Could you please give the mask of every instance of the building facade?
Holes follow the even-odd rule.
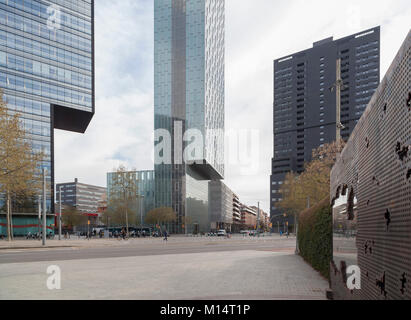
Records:
[[[224,91],[225,31],[224,0],[154,0],[155,32],[155,124],[156,150],[163,149],[155,154],[155,207],[171,207],[177,214],[178,218],[169,231],[175,233],[208,232],[210,227],[208,214],[209,210],[209,181],[224,179]],[[197,149],[189,149],[193,139],[197,144]]]
[[[409,284],[409,277],[411,270],[411,139],[411,29],[397,54],[344,149],[339,156],[331,172],[330,202],[333,207],[333,256],[330,269],[330,285],[334,300],[411,300],[411,288]],[[361,283],[360,289],[350,290],[347,286],[347,277],[350,273],[351,266],[356,266],[361,272],[355,272],[355,284]]]
[[[128,175],[136,181],[137,190],[136,191],[138,200],[138,208],[136,208],[136,214],[142,210],[142,214],[143,220],[149,211],[155,208],[155,198],[154,194],[155,190],[155,176],[153,170],[146,170],[144,171],[137,171],[125,172],[122,174]],[[116,192],[115,182],[116,180],[115,176],[120,174],[116,172],[112,172],[107,174],[107,195],[108,207],[110,204],[110,200]]]
[[[341,95],[341,121],[344,127],[342,131],[342,138],[347,141],[375,91],[380,81],[380,27],[372,29],[334,41],[332,37],[315,43],[312,48],[274,61],[274,156],[272,160],[272,173],[270,181],[271,216],[273,217],[273,224],[288,222],[292,225],[293,219],[286,221],[278,208],[278,203],[282,198],[280,191],[286,175],[290,171],[301,173],[304,169],[304,163],[311,162],[312,150],[336,140],[336,97],[335,90],[330,90],[336,82],[336,60],[341,58],[341,74],[344,85]]]
[[[234,194],[223,182],[218,180],[219,181],[211,181],[209,184],[209,197],[210,201],[209,210],[209,215],[211,227],[211,231],[216,231],[221,230],[232,231],[234,212]]]
[[[79,183],[77,177],[74,182],[57,184],[56,187],[56,203],[60,204],[60,189],[61,191],[61,202],[63,206],[70,206],[75,207],[79,211],[83,213],[97,213],[101,202],[104,201],[107,190],[105,187],[101,187],[87,184]]]
[[[255,211],[257,214],[257,226],[259,225],[260,230],[263,231],[268,230],[269,225],[270,223],[270,219],[269,214],[260,208],[253,206],[251,206],[251,209]]]
[[[46,156],[41,166],[47,170],[47,182],[50,188],[47,192],[47,212],[54,216],[54,129],[61,129],[80,133],[84,133],[95,112],[94,101],[94,0],[58,0],[42,1],[32,0],[22,1],[0,0],[0,87],[4,92],[4,97],[10,114],[17,112],[21,115],[22,121],[36,152],[42,151]],[[37,232],[37,213],[34,218],[27,214],[22,218],[16,218],[14,222],[15,232],[24,234],[30,231]],[[31,208],[24,208],[25,212],[37,212],[37,200]],[[50,216],[48,224],[52,224],[54,219]],[[36,224],[32,231],[28,226]]]
[[[255,230],[257,225],[257,210],[256,210],[251,207],[244,205],[242,205],[241,210],[241,229],[244,230]]]
[[[241,231],[241,205],[240,200],[237,194],[233,193],[233,221],[232,230],[230,230],[234,233],[237,233]]]

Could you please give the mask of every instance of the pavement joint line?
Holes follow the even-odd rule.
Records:
[[[49,246],[43,247],[16,247],[0,248],[0,254],[2,251],[7,252],[11,250],[23,250],[28,251],[26,250],[31,250],[48,249],[46,250],[53,249],[64,249],[77,248],[81,248],[78,246]]]

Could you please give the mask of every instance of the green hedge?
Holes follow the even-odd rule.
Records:
[[[298,233],[298,239],[300,254],[313,268],[321,273],[325,277],[329,280],[330,272],[330,264],[332,257],[332,210],[328,199],[326,199],[316,206],[304,212],[300,215]]]

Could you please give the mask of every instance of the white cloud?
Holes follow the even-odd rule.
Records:
[[[263,208],[269,212],[269,180],[273,150],[273,60],[311,47],[313,42],[332,36],[337,39],[378,25],[382,27],[382,53],[381,68],[384,75],[410,28],[411,7],[408,0],[380,1],[363,0],[331,1],[321,0],[307,1],[299,0],[287,1],[259,0],[226,0],[226,119],[227,129],[246,128],[261,130],[260,167],[258,174],[251,176],[241,176],[239,167],[226,168],[226,183],[247,203],[254,206],[259,200]],[[127,159],[124,164],[141,169],[152,169],[151,161],[153,120],[153,0],[124,0],[120,1],[98,0],[96,4],[96,78],[97,93],[96,114],[85,136],[59,131],[56,135],[56,182],[80,178],[82,182],[105,185],[105,174],[119,164],[121,158]]]

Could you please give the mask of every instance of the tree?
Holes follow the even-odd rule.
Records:
[[[292,172],[287,174],[283,185],[279,192],[283,195],[283,199],[278,205],[287,213],[291,215],[297,215],[307,208],[307,204],[309,201],[310,206],[314,206],[322,201],[325,197],[329,196],[330,190],[330,173],[332,168],[336,161],[337,155],[341,150],[338,150],[337,142],[333,142],[317,149],[313,150],[312,157],[312,161],[305,166],[305,170],[300,176]],[[340,144],[344,147],[344,141]]]
[[[43,156],[41,152],[34,152],[33,148],[21,123],[20,115],[9,111],[3,97],[2,91],[0,89],[0,194],[5,195],[6,206],[7,226],[8,240],[11,241],[13,236],[11,228],[12,214],[12,201],[24,202],[24,198],[29,199],[33,197],[40,188],[41,184],[40,177],[40,169]]]
[[[102,216],[103,220],[107,225],[116,226],[135,225],[138,223],[138,218],[137,214],[130,214],[131,211],[137,213],[140,209],[138,206],[138,199],[128,200],[127,203],[122,199],[111,198],[108,203],[107,209],[105,211]]]
[[[79,211],[78,211],[76,207],[67,205],[63,207],[62,214],[62,221],[63,225],[71,229],[71,228],[79,226],[84,225],[87,223],[88,218]]]
[[[117,221],[122,223],[125,222],[127,235],[129,235],[129,225],[137,216],[132,216],[131,222],[129,218],[129,212],[134,204],[137,208],[138,198],[138,188],[137,171],[127,171],[124,166],[120,166],[112,175],[112,178],[110,188],[110,193],[108,201],[108,208],[105,217],[109,217],[111,221],[115,223]]]
[[[177,219],[177,215],[172,208],[164,207],[160,207],[162,208],[157,208],[152,210],[146,215],[145,222],[148,224],[154,225],[158,225],[162,226],[169,223],[175,222]]]
[[[279,207],[283,209],[287,215],[294,216],[295,233],[298,234],[298,220],[300,213],[304,211],[308,206],[314,206],[321,202],[325,198],[330,196],[330,176],[331,170],[336,161],[338,155],[341,151],[335,141],[313,150],[312,155],[312,161],[305,166],[305,170],[302,174],[298,175],[292,172],[287,174],[283,185],[280,191],[283,197],[282,201],[279,203]],[[341,148],[343,148],[345,143],[341,141]]]

